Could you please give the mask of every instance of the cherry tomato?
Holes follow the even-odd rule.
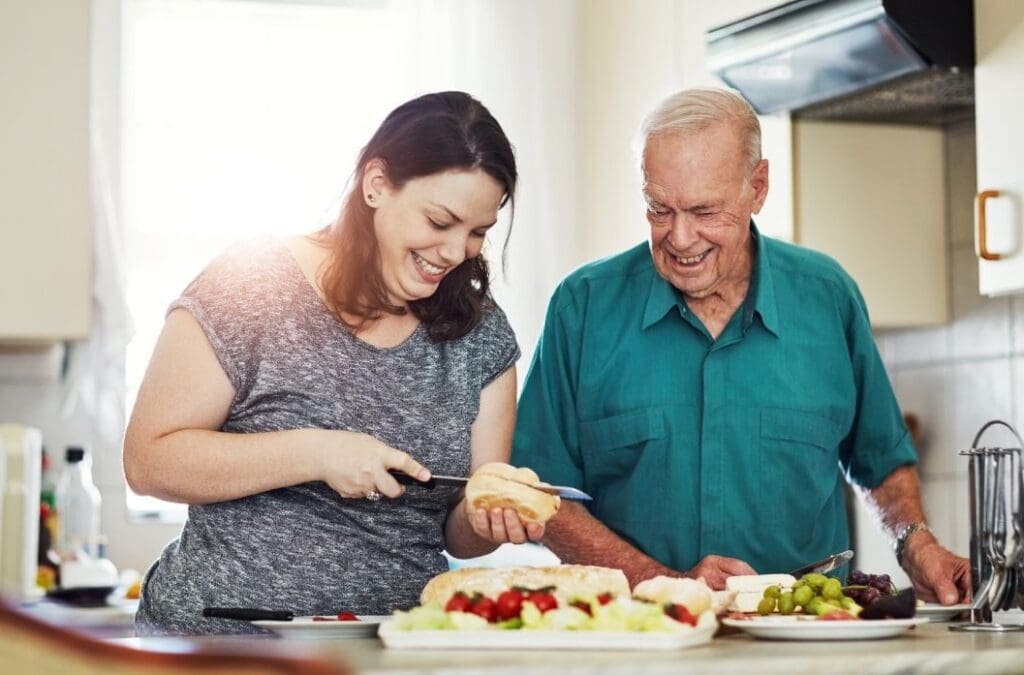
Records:
[[[482,617],[490,623],[497,622],[497,607],[495,601],[486,596],[481,596],[474,600],[469,610],[469,612]]]
[[[688,609],[687,607],[681,604],[669,604],[665,606],[665,612],[668,616],[677,621],[682,623],[686,623],[692,626],[696,626],[696,619]]]
[[[496,602],[496,612],[497,618],[501,621],[518,618],[521,612],[523,600],[523,596],[520,592],[513,590],[509,590],[500,594]]]
[[[576,600],[571,603],[571,606],[579,609],[592,617],[592,611],[590,606],[587,602],[580,600]]]
[[[558,608],[558,602],[555,596],[549,593],[540,591],[536,591],[529,594],[526,599],[534,604],[542,614],[554,609]]]
[[[358,617],[354,613],[346,611],[342,611],[337,614],[337,619],[340,621],[358,621]]]
[[[460,592],[456,592],[449,600],[445,606],[445,611],[452,612],[469,612],[472,604],[468,596],[464,593]]]
[[[600,605],[606,605],[613,600],[613,595],[608,592],[604,592],[597,596],[597,599]]]

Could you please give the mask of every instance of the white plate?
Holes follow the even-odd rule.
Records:
[[[314,621],[312,617],[297,617],[291,621],[255,620],[250,623],[272,630],[284,637],[293,638],[370,638],[375,637],[379,626],[386,620],[390,619],[390,615],[359,615],[356,621]]]
[[[777,617],[759,617],[741,620],[728,618],[722,620],[724,625],[741,629],[757,638],[773,640],[862,640],[886,638],[897,636],[911,628],[928,622],[927,618],[872,620],[821,620],[805,616],[781,616]]]
[[[955,618],[961,613],[970,609],[971,605],[969,603],[946,606],[932,603],[925,603],[916,607],[915,616],[921,618],[926,618],[933,622],[949,621]]]
[[[387,621],[380,627],[379,635],[387,648],[402,649],[522,650],[576,650],[599,651],[644,650],[678,650],[705,644],[711,641],[717,627],[713,624],[697,627],[690,631],[679,633],[532,630],[424,630],[402,631],[395,630],[393,621]]]

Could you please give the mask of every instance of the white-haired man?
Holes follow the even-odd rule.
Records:
[[[844,478],[856,487],[896,542],[897,557],[923,598],[953,604],[970,593],[969,563],[941,546],[925,524],[916,469],[917,456],[872,337],[865,304],[853,280],[828,256],[760,235],[751,219],[763,206],[769,187],[768,163],[760,154],[760,127],[755,113],[741,97],[721,89],[689,89],[669,97],[646,118],[641,129],[643,189],[651,231],[650,242],[575,270],[555,291],[519,404],[513,462],[535,468],[546,481],[579,486],[595,496],[590,510],[570,503],[549,524],[544,542],[566,561],[621,567],[632,583],[657,574],[701,576],[718,588],[729,575],[785,571],[848,547]]]

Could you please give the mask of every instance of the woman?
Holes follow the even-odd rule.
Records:
[[[168,546],[146,575],[136,625],[140,633],[251,632],[249,623],[201,617],[205,606],[284,608],[301,615],[338,613],[381,614],[414,605],[427,580],[447,568],[442,548],[461,558],[484,554],[503,542],[541,538],[544,527],[522,523],[513,510],[473,511],[455,488],[402,487],[388,471],[400,471],[421,481],[434,473],[466,475],[484,462],[508,460],[514,418],[517,344],[505,317],[488,293],[488,269],[480,249],[502,206],[513,199],[517,176],[513,151],[502,129],[482,104],[460,91],[415,98],[391,112],[363,150],[337,223],[309,237],[251,242],[217,258],[172,305],[138,396],[124,440],[126,480],[135,492],[190,504],[189,517],[179,538]]]

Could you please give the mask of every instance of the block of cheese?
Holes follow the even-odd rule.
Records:
[[[736,596],[733,600],[728,609],[735,612],[750,613],[756,612],[758,604],[763,597],[764,591],[769,586],[778,586],[783,589],[791,588],[796,580],[791,574],[766,574],[764,575],[744,575],[728,577],[726,581],[726,589],[735,592]]]

